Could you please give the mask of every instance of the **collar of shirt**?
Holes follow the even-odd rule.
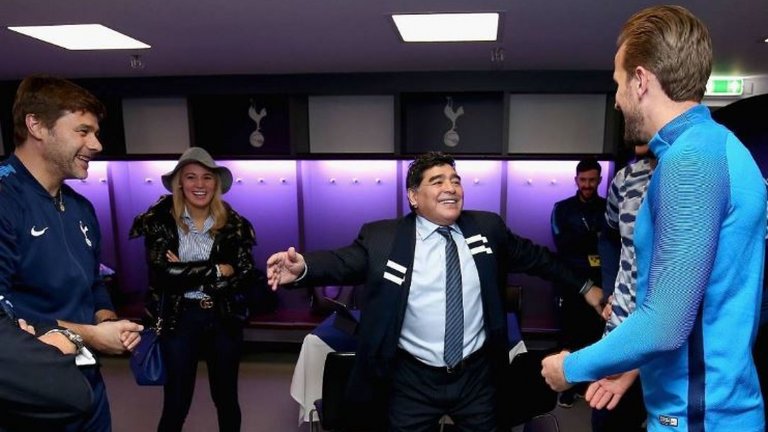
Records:
[[[417,215],[416,220],[416,232],[419,239],[424,240],[436,232],[436,230],[441,226],[432,222],[421,216]],[[457,224],[453,223],[455,224],[450,225],[451,230],[463,235]]]
[[[650,149],[657,158],[661,158],[666,151],[674,142],[683,133],[693,125],[704,121],[711,120],[711,115],[709,110],[706,106],[699,104],[689,109],[673,119],[659,130],[649,143]]]
[[[209,214],[203,224],[203,229],[199,231],[197,229],[193,219],[189,213],[187,208],[185,205],[184,211],[181,217],[182,221],[186,224],[190,231],[199,234],[205,234],[210,230],[213,225],[214,221],[212,215]]]
[[[183,262],[201,261],[209,259],[210,254],[214,243],[214,238],[210,234],[210,230],[213,225],[213,218],[209,215],[203,224],[202,230],[198,230],[195,225],[193,220],[186,209],[182,217],[182,221],[187,224],[189,229],[186,233],[179,225],[178,229],[179,241],[179,250],[178,257]]]

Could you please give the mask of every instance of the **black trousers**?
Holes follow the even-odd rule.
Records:
[[[601,410],[593,410],[592,415],[592,428],[593,432],[640,432],[646,430],[642,425],[648,416],[645,407],[641,383],[638,377],[630,388],[626,392],[617,406],[612,410],[603,409]]]
[[[495,413],[495,388],[490,378],[489,360],[483,350],[466,358],[461,369],[450,373],[444,368],[438,368],[426,365],[405,352],[400,350],[392,379],[392,390],[389,403],[388,423],[390,432],[430,432],[439,430],[439,419],[444,415],[450,415],[456,430],[467,432],[495,432],[497,424]]]
[[[238,371],[243,342],[243,328],[240,323],[222,320],[214,309],[201,309],[197,302],[185,301],[185,307],[180,316],[175,331],[162,336],[161,344],[166,371],[166,383],[164,387],[164,402],[158,432],[180,432],[190,407],[195,385],[198,359],[203,358],[207,363],[211,396],[217,411],[219,432],[236,432],[241,430],[241,413],[238,400]]]
[[[564,292],[561,297],[562,299],[559,312],[560,316],[560,342],[561,348],[573,351],[583,348],[596,342],[601,338],[605,326],[605,322],[580,294],[569,292]]]
[[[605,322],[580,294],[569,292],[564,292],[561,298],[560,311],[560,325],[561,329],[559,342],[561,348],[572,352],[590,345],[600,340],[605,326]],[[580,383],[562,393],[578,394],[583,395],[587,388],[586,384]]]

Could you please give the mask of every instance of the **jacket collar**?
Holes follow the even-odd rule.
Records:
[[[706,106],[699,104],[684,112],[669,122],[656,133],[649,143],[650,149],[657,158],[661,158],[663,155],[682,134],[694,125],[713,120],[709,110]]]
[[[32,185],[32,190],[37,194],[45,197],[51,199],[52,197],[39,181],[35,178],[18,157],[14,154],[12,154],[7,161],[9,165],[13,167],[14,171],[19,175],[26,177],[30,185]],[[68,187],[63,182],[60,187],[62,194],[68,193]]]
[[[416,223],[417,217],[413,211],[399,221],[394,243],[384,270],[384,283],[393,284],[401,288],[408,290],[410,286],[415,247],[417,225],[423,225],[421,229],[429,235],[433,234],[434,230],[429,231],[429,225],[434,225],[425,220],[426,224]],[[496,283],[496,265],[493,248],[486,234],[481,232],[473,217],[468,213],[462,212],[459,218],[452,227],[462,234],[469,247],[474,259],[480,278],[481,286],[483,291],[494,288]]]

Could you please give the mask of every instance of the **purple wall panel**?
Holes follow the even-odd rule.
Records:
[[[530,239],[536,243],[555,250],[551,232],[550,218],[552,209],[555,202],[572,196],[576,191],[574,180],[577,161],[508,161],[507,184],[507,224],[514,233]],[[528,327],[550,327],[557,324],[553,316],[552,287],[551,283],[538,278],[521,275],[511,277],[511,282],[521,285],[526,288],[526,304],[525,317],[537,318],[535,323],[528,322]],[[613,163],[602,161],[603,181],[597,190],[602,197],[606,194]]]
[[[257,244],[253,250],[256,267],[265,270],[267,258],[273,253],[293,246],[299,248],[299,235],[297,165],[297,161],[273,161],[252,160],[248,161],[220,161],[232,171],[235,182],[224,198],[237,211],[251,222],[256,234]],[[288,290],[282,289],[278,293],[280,307],[289,308],[305,308],[309,303],[307,290]]]
[[[497,214],[501,212],[501,193],[502,179],[501,175],[502,161],[481,161],[459,160],[456,163],[457,172],[461,177],[465,195],[464,200],[464,209],[481,210],[493,212]]]
[[[291,246],[299,247],[297,176],[296,161],[271,161],[253,160],[251,161],[224,161],[220,163],[226,166],[232,171],[235,181],[231,189],[224,198],[235,210],[251,222],[256,233],[257,245],[254,249],[254,259],[257,267],[264,270],[267,258],[274,252],[284,250]]]
[[[396,183],[397,161],[362,161],[349,160],[345,161],[300,161],[303,191],[303,218],[305,230],[305,250],[331,249],[348,245],[355,239],[362,224],[379,219],[393,218],[397,216],[397,187]]]
[[[128,304],[128,313],[134,315],[141,311],[144,294],[148,285],[147,270],[143,239],[128,240],[128,236],[131,225],[135,216],[145,211],[162,195],[168,193],[163,186],[161,180],[161,175],[173,169],[176,161],[138,161],[124,162],[110,162],[110,180],[113,185],[113,196],[116,218],[114,224],[117,234],[117,243],[119,258],[118,281],[121,292],[125,294],[125,300]]]
[[[89,163],[88,178],[84,180],[68,180],[66,183],[79,193],[87,198],[93,205],[99,222],[101,235],[101,254],[100,258],[101,262],[114,269],[117,267],[117,258],[115,252],[115,246],[113,226],[111,214],[111,205],[107,171],[109,162],[103,161],[93,161]]]
[[[402,214],[405,215],[409,213],[410,211],[406,188],[407,188],[407,181],[406,183],[408,168],[410,163],[414,161],[410,160],[404,160],[399,162],[397,167],[401,180],[401,187],[396,191],[398,198],[402,204]]]
[[[256,265],[263,270],[267,256],[291,246],[301,246],[308,251],[341,247],[349,244],[356,236],[361,225],[374,220],[397,217],[397,203],[401,202],[404,213],[409,211],[404,187],[408,161],[346,161],[220,161],[231,169],[236,180],[231,190],[224,198],[254,225],[258,242],[254,250]],[[122,303],[129,306],[121,312],[134,315],[140,312],[147,283],[147,275],[143,240],[128,241],[128,232],[134,217],[145,210],[166,192],[159,176],[175,167],[175,161],[92,162],[89,177],[85,182],[69,181],[70,185],[94,203],[102,232],[102,260],[117,271],[119,287],[123,294]],[[574,176],[576,161],[511,161],[459,160],[456,165],[465,187],[465,208],[501,212],[502,181],[507,181],[506,221],[513,232],[553,248],[549,222],[551,210],[554,203],[575,193]],[[537,278],[516,275],[511,281],[526,286],[526,327],[553,326],[551,285]],[[280,291],[281,305],[290,307],[307,306],[307,291]],[[605,176],[598,192],[604,196],[613,171],[613,162],[601,162]],[[303,223],[303,246],[299,242],[300,224]],[[501,171],[506,163],[506,180]]]
[[[554,243],[551,236],[550,219],[552,208],[557,201],[573,196],[577,190],[574,180],[577,161],[508,161],[507,223],[514,232],[529,238],[537,243],[554,248]],[[605,174],[602,182],[598,188],[598,192],[601,196],[605,197],[609,181],[607,176],[612,168],[612,162],[601,161],[601,165]]]
[[[501,209],[502,161],[486,161],[456,160],[456,171],[461,176],[464,189],[464,209],[482,210],[500,213]],[[405,189],[408,166],[411,160],[401,162],[400,173],[402,180],[402,190],[397,191],[401,198],[403,211],[407,214],[409,210],[407,195]]]
[[[296,180],[296,161],[218,161],[232,170],[236,182],[223,198],[254,225],[258,242],[253,252],[256,265],[263,270],[267,256],[276,251],[298,244],[298,214]],[[110,162],[117,219],[114,225],[118,233],[119,261],[119,282],[121,291],[126,295],[130,313],[140,312],[144,294],[148,285],[147,270],[143,239],[129,240],[128,233],[134,217],[145,210],[161,196],[168,193],[162,185],[161,175],[174,169],[176,161],[131,161],[131,162]],[[297,293],[305,304],[305,294]]]

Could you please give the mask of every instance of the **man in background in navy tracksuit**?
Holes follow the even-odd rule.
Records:
[[[597,189],[601,182],[601,166],[593,157],[579,161],[574,179],[577,189],[575,195],[554,204],[551,217],[551,228],[558,255],[579,276],[586,277],[601,286],[601,264],[598,249],[598,233],[602,226],[607,201],[598,194]],[[558,287],[561,335],[560,342],[562,348],[571,351],[577,350],[598,341],[604,327],[604,320],[588,305],[569,290]],[[570,408],[577,393],[583,396],[586,386],[582,385],[562,392],[557,402],[561,407]]]

